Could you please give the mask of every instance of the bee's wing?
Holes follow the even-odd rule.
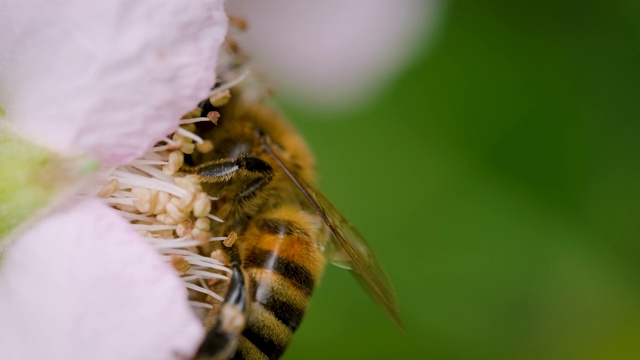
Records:
[[[333,235],[331,244],[333,249],[332,260],[340,266],[350,268],[357,279],[387,313],[397,325],[403,328],[399,315],[397,303],[393,289],[389,279],[375,258],[372,251],[358,232],[341,214],[324,195],[302,180],[297,178],[286,166],[270,146],[270,139],[263,135],[263,145],[266,151],[272,155],[283,170],[302,193],[323,220]]]
[[[335,264],[341,267],[351,269],[357,279],[387,313],[399,326],[403,327],[399,315],[396,297],[391,282],[375,257],[372,251],[358,231],[354,228],[325,196],[308,185],[303,184],[312,195],[311,203],[315,202],[314,208],[320,209],[320,215],[333,235],[329,248],[329,258]]]

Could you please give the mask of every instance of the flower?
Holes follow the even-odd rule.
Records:
[[[194,0],[186,2],[46,0],[10,0],[0,3],[0,104],[6,121],[28,139],[65,156],[89,155],[105,165],[125,163],[139,157],[154,144],[178,127],[180,117],[206,96],[214,81],[215,58],[227,29],[222,0]],[[42,358],[55,359],[171,359],[192,357],[205,332],[188,305],[185,288],[175,272],[146,240],[112,209],[97,199],[68,198],[47,216],[22,233],[7,250],[0,266],[0,359]]]
[[[326,0],[322,1],[304,0],[293,1],[274,0],[270,1],[236,1],[229,3],[229,14],[247,17],[248,29],[242,43],[247,45],[280,91],[298,103],[310,107],[315,111],[347,108],[369,100],[381,90],[383,84],[393,78],[415,53],[429,45],[442,16],[444,5],[442,0]]]

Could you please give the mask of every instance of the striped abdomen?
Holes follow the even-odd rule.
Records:
[[[315,219],[298,208],[280,208],[265,216],[253,220],[240,244],[242,264],[248,283],[249,297],[249,315],[247,323],[238,344],[238,348],[234,359],[276,359],[280,357],[289,343],[303,316],[315,285],[319,280],[324,267],[324,258],[316,244],[315,238],[318,232]]]

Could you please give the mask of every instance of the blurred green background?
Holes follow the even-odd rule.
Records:
[[[284,108],[309,141],[317,157],[321,188],[369,240],[395,285],[407,331],[403,334],[378,310],[347,272],[330,266],[284,359],[367,359],[402,358],[469,359],[640,359],[640,74],[640,1],[449,1],[435,44],[423,52],[370,107],[349,114],[321,116],[281,98]]]

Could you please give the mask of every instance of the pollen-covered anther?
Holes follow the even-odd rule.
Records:
[[[101,198],[105,198],[105,199],[110,197],[114,194],[120,189],[120,185],[118,180],[114,178],[113,178],[98,192],[97,196]]]
[[[184,275],[190,268],[190,263],[185,259],[181,256],[177,255],[172,255],[171,258],[171,263],[173,267],[177,270],[180,275]]]
[[[221,116],[219,112],[215,111],[211,111],[207,113],[206,117],[215,125],[217,125],[220,117]]]
[[[246,31],[248,27],[248,23],[246,19],[244,17],[229,15],[228,18],[230,25],[234,26],[236,28],[241,31]]]
[[[178,132],[174,132],[171,137],[171,141],[174,143],[178,144],[182,145],[181,144],[186,142],[190,142],[191,140],[185,137],[179,133]]]
[[[191,143],[183,143],[181,147],[179,148],[180,150],[181,151],[186,154],[191,154],[194,152],[195,148],[195,144]]]
[[[227,89],[217,93],[213,96],[209,98],[210,103],[214,106],[216,107],[220,107],[225,105],[230,101],[231,97],[231,93],[229,89]]]
[[[175,198],[166,205],[166,215],[175,220],[175,224],[177,224],[184,221],[188,219],[189,215],[189,212],[182,209],[177,205],[176,204],[173,200],[177,200]]]
[[[200,217],[195,221],[194,228],[196,228],[202,231],[209,231],[210,229],[210,221],[208,218],[204,217]]]
[[[236,232],[232,231],[231,232],[223,242],[223,245],[227,247],[231,247],[235,243],[238,238],[238,236]]]
[[[168,164],[162,167],[163,173],[170,176],[175,174],[182,167],[184,163],[184,153],[180,151],[176,150],[169,153],[168,160]]]
[[[227,38],[224,44],[226,45],[231,53],[239,53],[241,49],[239,44],[238,43],[235,39]]]
[[[198,176],[191,174],[175,180],[178,182],[176,183],[185,184],[184,186],[192,186],[193,189],[195,189],[194,192],[197,191],[203,191],[200,179]],[[188,188],[184,188],[185,190],[190,191],[191,187]],[[188,184],[184,182],[188,182],[192,185],[188,185]]]
[[[164,224],[169,225],[176,225],[181,222],[177,220],[167,214],[163,213],[156,216],[156,220]]]
[[[180,150],[182,152],[186,154],[192,154],[195,148],[195,144],[193,143],[193,139],[192,139],[181,134],[177,132],[175,133],[174,133],[172,137],[172,141],[176,144],[176,146],[171,148],[176,148]]]
[[[195,224],[193,220],[189,219],[188,219],[176,225],[176,234],[180,237],[192,237],[192,231],[194,227]]]
[[[162,191],[158,191],[155,196],[155,202],[154,200],[155,205],[153,209],[151,209],[151,213],[155,215],[157,215],[165,212],[166,205],[167,205],[171,198],[171,196],[167,193]]]
[[[201,143],[196,143],[195,146],[197,150],[201,153],[208,153],[212,151],[214,147],[213,142],[210,140],[203,140],[203,142]]]
[[[172,204],[178,207],[180,211],[184,212],[188,216],[193,208],[196,195],[196,193],[189,192],[179,198],[173,197],[167,205]]]
[[[195,217],[202,218],[209,214],[211,211],[211,201],[206,193],[200,191],[196,196],[193,205],[193,213]]]
[[[141,213],[148,213],[151,209],[151,203],[152,191],[146,188],[138,187],[134,187],[131,191],[134,196],[134,200],[133,200],[135,208]]]
[[[175,178],[174,181],[176,185],[183,189],[188,193],[192,194],[202,190],[199,180],[196,176],[190,175],[180,178]]]
[[[194,133],[196,131],[196,127],[195,124],[191,123],[187,124],[183,124],[182,123],[181,128],[191,133]]]
[[[115,207],[117,209],[126,212],[130,213],[134,213],[137,212],[137,208],[136,207],[132,205],[120,204],[116,204]]]
[[[213,251],[212,251],[210,255],[210,259],[211,258],[218,261],[222,264],[226,264],[227,263],[227,259],[223,253],[221,249],[217,249]]]
[[[212,236],[211,232],[201,230],[195,227],[192,231],[192,237],[199,242],[200,246],[201,246],[205,247],[209,245],[209,242]]]
[[[161,231],[157,231],[156,233],[158,237],[165,239],[175,239],[174,230],[163,230]]]

